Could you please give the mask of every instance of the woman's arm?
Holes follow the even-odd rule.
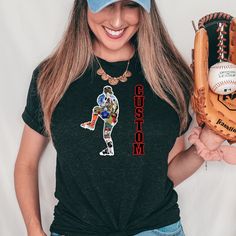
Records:
[[[46,147],[48,143],[49,139],[38,133],[25,124],[15,165],[14,174],[14,182],[16,195],[18,202],[27,230],[28,236],[44,236],[46,235],[43,231],[41,223],[40,208],[39,200],[38,177],[38,164],[42,153]]]
[[[181,146],[182,148],[182,144],[184,141],[184,137],[182,136],[178,138],[177,138],[176,142],[173,148],[170,153],[169,158],[170,161],[168,167],[168,176],[173,182],[175,187],[193,174],[204,162],[204,161],[200,156],[196,154],[196,151],[195,146],[192,145],[191,147],[184,151],[180,151],[177,155],[173,156],[172,157],[171,153],[174,153],[176,149],[179,150]]]
[[[169,178],[173,181],[174,185],[175,186],[176,186],[189,177],[204,163],[204,159],[199,156],[194,145],[190,146],[187,150],[184,151],[184,136],[180,136],[182,137],[177,138],[175,143],[174,146],[169,154],[168,161],[169,159],[168,174]],[[200,137],[201,141],[210,149],[208,150],[213,150],[217,148],[223,143],[224,139],[217,135],[212,131],[206,127],[205,126],[202,130]]]

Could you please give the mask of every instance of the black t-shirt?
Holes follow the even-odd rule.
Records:
[[[178,116],[172,107],[153,93],[142,72],[137,51],[130,61],[129,70],[133,75],[125,82],[120,82],[116,85],[111,85],[107,80],[103,80],[96,72],[99,66],[94,60],[94,67],[89,67],[84,75],[71,83],[68,89],[56,107],[52,117],[52,141],[57,152],[56,173],[56,185],[55,196],[59,201],[54,210],[54,219],[49,230],[68,236],[77,236],[94,235],[105,236],[134,235],[142,231],[161,227],[180,220],[177,194],[173,187],[173,182],[167,177],[168,162],[168,154],[178,137],[180,125]],[[36,87],[36,82],[39,69],[35,68],[28,93],[27,103],[21,118],[32,128],[44,136],[41,106]],[[111,62],[99,58],[100,62],[106,73],[115,76],[121,75],[126,69],[127,61]]]

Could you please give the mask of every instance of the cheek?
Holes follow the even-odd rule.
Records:
[[[137,12],[130,14],[126,14],[125,21],[131,26],[137,26],[139,25],[139,21],[140,17],[139,12]]]
[[[104,21],[104,16],[100,14],[93,14],[88,12],[87,16],[87,20],[89,25],[91,29],[92,30],[99,25],[101,25]]]

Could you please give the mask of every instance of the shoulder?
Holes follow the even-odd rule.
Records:
[[[40,64],[36,66],[33,70],[31,77],[30,86],[30,90],[37,90],[37,86],[38,80],[40,74],[41,68]]]

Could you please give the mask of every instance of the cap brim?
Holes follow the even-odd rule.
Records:
[[[92,12],[96,13],[100,11],[109,5],[115,2],[117,2],[117,0],[87,0],[88,4],[89,7]],[[132,0],[142,6],[149,14],[150,10],[151,5],[150,0],[149,1],[141,0]]]

